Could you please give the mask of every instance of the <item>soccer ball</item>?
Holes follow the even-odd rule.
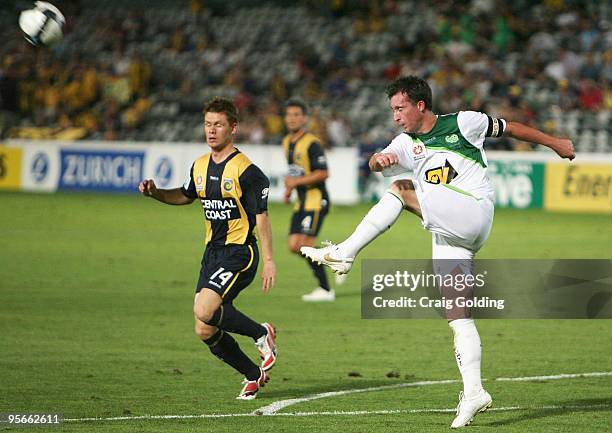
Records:
[[[41,1],[37,1],[34,8],[22,11],[19,18],[19,25],[22,30],[27,41],[36,46],[46,46],[51,45],[61,39],[63,35],[63,27],[65,23],[65,19],[62,13],[53,5],[47,2]]]

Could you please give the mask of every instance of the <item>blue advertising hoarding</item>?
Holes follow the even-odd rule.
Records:
[[[59,189],[68,190],[126,191],[133,191],[137,189],[139,183],[143,178],[145,152],[94,151],[72,150],[62,149],[60,154],[61,164],[61,169],[59,183]]]

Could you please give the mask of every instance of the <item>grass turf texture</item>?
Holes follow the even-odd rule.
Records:
[[[314,280],[302,259],[288,254],[285,246],[290,210],[288,206],[270,205],[277,269],[277,287],[266,297],[259,292],[259,278],[237,298],[236,305],[258,321],[272,321],[278,328],[279,361],[268,384],[253,402],[235,401],[242,377],[217,359],[192,335],[192,298],[202,252],[203,226],[200,206],[172,207],[132,195],[38,194],[0,193],[0,383],[0,412],[60,412],[67,418],[155,415],[181,415],[246,413],[275,401],[325,392],[423,380],[460,379],[452,352],[452,333],[443,320],[360,320],[359,265],[338,290],[335,304],[304,304],[299,297],[314,287]],[[478,323],[483,343],[483,376],[487,378],[601,371],[612,371],[611,320],[483,320]],[[536,409],[479,414],[469,432],[604,432],[612,423],[612,376],[544,382],[486,383],[497,407],[607,405],[598,409]],[[34,431],[102,432],[338,431],[347,432],[443,432],[454,418],[452,413],[395,413],[358,415],[68,422],[60,429],[30,429]],[[497,210],[493,232],[479,258],[610,258],[609,216],[558,214],[530,211]],[[402,410],[455,407],[460,383],[347,395],[290,405],[284,412]],[[407,212],[390,231],[365,250],[361,258],[429,258],[431,237]],[[341,240],[353,229],[370,206],[334,207],[323,228],[320,239]],[[255,359],[256,351],[250,339],[237,337],[243,348]],[[398,378],[386,377],[389,372],[399,372]]]

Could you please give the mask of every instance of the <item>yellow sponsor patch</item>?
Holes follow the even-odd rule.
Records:
[[[446,160],[445,166],[436,168],[430,169],[425,172],[425,181],[432,184],[447,184],[451,182],[457,175],[457,173],[450,163]]]

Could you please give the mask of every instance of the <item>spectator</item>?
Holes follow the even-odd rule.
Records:
[[[580,91],[579,95],[580,107],[585,110],[590,111],[596,111],[602,108],[603,104],[604,93],[600,87],[596,85],[596,83],[591,80],[586,79],[580,81]]]
[[[350,138],[351,132],[350,127],[348,123],[345,118],[340,115],[337,111],[332,111],[331,116],[327,123],[327,135],[329,139],[331,147],[346,146],[350,144]]]

